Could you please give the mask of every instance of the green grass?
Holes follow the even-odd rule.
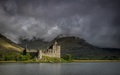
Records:
[[[38,61],[38,62],[49,63],[58,63],[67,62],[69,61],[67,61],[62,58],[55,58],[44,56],[43,57],[43,58],[39,60]]]
[[[44,57],[41,59],[36,61],[32,59],[23,61],[17,61],[13,60],[9,61],[0,61],[0,63],[65,63],[69,62],[61,58],[54,58],[48,57]]]
[[[120,60],[71,60],[71,62],[120,62]]]

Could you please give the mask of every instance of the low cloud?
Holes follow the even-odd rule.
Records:
[[[22,36],[24,36],[30,39],[31,39],[34,37],[41,38],[49,41],[56,37],[57,35],[61,34],[72,35],[83,38],[93,45],[104,47],[116,47],[116,48],[120,47],[120,33],[119,35],[120,29],[120,21],[119,23],[120,17],[120,4],[119,6],[120,1],[118,0],[71,0],[50,0],[52,1],[46,0],[5,0],[1,0],[0,3],[0,33],[6,36],[12,40],[12,41],[16,42],[20,41],[17,39]]]

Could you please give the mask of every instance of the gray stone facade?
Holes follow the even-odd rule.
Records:
[[[41,59],[43,55],[44,56],[53,57],[60,58],[61,56],[61,48],[56,41],[54,44],[47,49],[45,50],[38,50],[38,59]]]
[[[48,57],[55,57],[55,58],[60,58],[61,57],[61,46],[60,45],[58,45],[58,43],[55,41],[54,44],[43,50],[29,50],[26,47],[25,50],[23,52],[28,52],[29,54],[31,52],[33,53],[34,52],[34,53],[37,53],[37,59],[42,59],[43,56],[48,56]],[[25,51],[26,50],[26,51]]]

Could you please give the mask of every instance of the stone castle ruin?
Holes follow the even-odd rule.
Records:
[[[23,52],[24,54],[29,53],[36,53],[37,60],[38,59],[42,59],[43,56],[53,57],[58,58],[62,57],[61,56],[61,47],[62,46],[58,45],[59,44],[55,41],[53,45],[50,46],[45,49],[37,50],[28,50],[26,46],[25,50]]]

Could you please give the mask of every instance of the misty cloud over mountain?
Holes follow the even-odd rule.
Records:
[[[103,47],[118,47],[120,48],[120,7],[120,1],[118,0],[0,0],[0,33],[6,36],[12,40],[12,41],[16,42],[20,41],[17,39],[21,36],[24,36],[30,39],[32,39],[35,35],[35,37],[44,39],[49,41],[56,37],[56,36],[60,34],[71,35],[83,38],[93,45],[95,45]]]

